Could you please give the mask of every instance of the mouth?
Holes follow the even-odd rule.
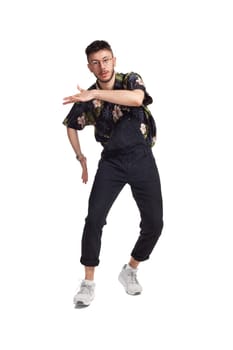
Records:
[[[114,71],[110,72],[112,71],[107,70],[105,71],[100,71],[98,75],[99,76],[96,76],[99,81],[105,83],[109,82],[113,77],[114,75]]]
[[[106,71],[102,72],[100,73],[102,74],[100,74],[102,78],[106,78],[108,76],[108,72]]]

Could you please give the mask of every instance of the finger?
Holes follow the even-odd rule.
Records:
[[[72,96],[68,96],[68,97],[63,98],[63,104],[71,103],[72,101]]]
[[[66,101],[65,102],[64,100],[63,105],[65,105],[73,102],[68,100]]]
[[[72,95],[74,96],[70,96],[63,98],[63,104],[74,103],[78,101],[78,95]]]
[[[88,181],[88,175],[87,174],[83,174],[82,177],[83,184],[84,182],[86,184]]]
[[[78,84],[77,87],[77,89],[81,92],[86,90],[82,89]]]

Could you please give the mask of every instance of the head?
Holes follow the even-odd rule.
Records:
[[[96,76],[97,80],[101,83],[107,83],[111,81],[115,73],[114,70],[116,59],[113,55],[113,52],[110,45],[105,41],[101,40],[97,40],[93,42],[86,48],[85,52],[87,56],[89,70]]]

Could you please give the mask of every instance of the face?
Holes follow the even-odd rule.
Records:
[[[114,74],[114,69],[116,61],[116,58],[112,56],[112,52],[108,50],[101,50],[97,52],[90,54],[88,58],[88,66],[89,70],[93,73],[99,82],[104,83],[108,83],[113,78]]]

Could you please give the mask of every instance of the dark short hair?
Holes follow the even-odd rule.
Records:
[[[97,40],[88,45],[85,51],[87,58],[91,54],[105,49],[111,51],[112,55],[113,53],[113,52],[109,43],[105,41],[101,40]]]

